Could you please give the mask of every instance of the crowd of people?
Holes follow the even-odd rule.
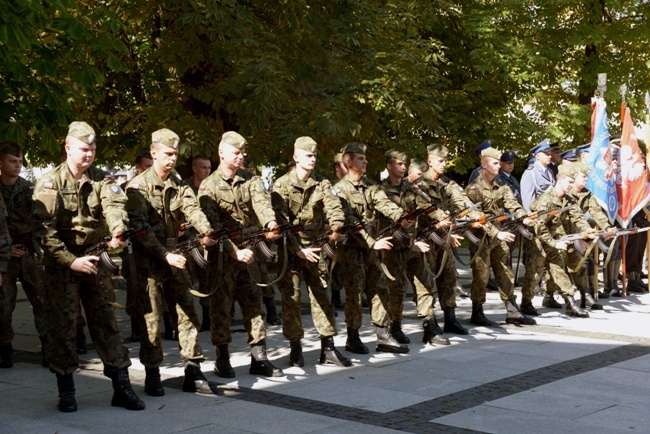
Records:
[[[127,282],[127,312],[131,318],[132,338],[140,341],[139,358],[146,370],[144,393],[154,397],[166,394],[159,374],[164,355],[161,339],[173,330],[184,364],[183,391],[213,395],[214,388],[200,368],[205,359],[197,334],[206,329],[217,352],[213,372],[221,378],[235,378],[229,351],[234,302],[240,306],[251,355],[249,374],[277,378],[284,372],[266,356],[266,323],[280,325],[290,348],[289,366],[305,366],[302,350],[301,282],[308,291],[312,318],[321,342],[319,363],[348,367],[354,363],[333,344],[337,333],[336,306],[343,306],[346,328],[345,352],[365,355],[371,351],[360,338],[363,302],[368,304],[378,352],[409,353],[410,339],[402,329],[404,299],[411,284],[425,344],[450,345],[448,334],[467,335],[470,331],[456,318],[458,281],[457,250],[467,238],[472,274],[470,324],[486,327],[497,325],[483,313],[488,287],[495,286],[504,304],[505,323],[532,326],[540,312],[533,304],[536,289],[546,286],[542,307],[561,308],[553,294],[561,295],[567,316],[585,318],[590,310],[603,309],[597,299],[622,295],[617,285],[620,256],[608,256],[603,293],[592,284],[595,258],[573,241],[595,244],[599,239],[615,249],[616,231],[585,186],[589,167],[577,160],[590,149],[586,146],[560,154],[559,146],[546,140],[533,148],[534,159],[519,182],[513,177],[514,151],[500,152],[487,141],[476,148],[481,163],[465,188],[444,176],[450,151],[443,145],[428,145],[426,160],[418,160],[395,148],[385,154],[388,177],[379,184],[366,177],[366,145],[348,142],[334,158],[335,183],[314,172],[319,146],[310,136],[295,140],[292,167],[267,190],[246,157],[247,140],[235,131],[224,132],[218,147],[219,166],[211,173],[211,159],[200,156],[192,159],[193,176],[181,181],[175,174],[180,137],[168,128],[154,131],[149,149],[138,153],[135,177],[120,187],[108,173],[93,166],[97,134],[88,123],[77,121],[69,125],[63,162],[33,185],[21,177],[22,151],[15,143],[5,142],[0,145],[0,276],[2,283],[0,326],[0,368],[13,367],[11,315],[15,307],[18,279],[33,307],[35,323],[43,348],[43,362],[57,377],[60,412],[75,412],[77,407],[73,374],[79,366],[84,321],[114,389],[111,404],[135,411],[146,408],[130,383],[128,368],[131,363],[116,321],[112,270],[105,251],[122,249],[122,274]],[[628,237],[628,289],[635,292],[648,292],[642,273],[645,233]],[[525,265],[521,302],[517,302],[513,252],[519,242]],[[266,261],[277,261],[276,279],[269,282]],[[275,309],[275,284],[282,299],[281,319]],[[441,327],[434,309],[436,299],[443,312]],[[200,297],[201,314],[195,308],[195,296]],[[638,225],[648,224],[641,212]]]

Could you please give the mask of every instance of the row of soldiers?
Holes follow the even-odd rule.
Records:
[[[524,294],[521,310],[514,295],[514,277],[509,264],[509,245],[516,238],[495,219],[506,211],[538,233],[539,254],[546,258],[546,265],[567,305],[567,315],[586,317],[586,312],[576,305],[566,271],[571,248],[557,238],[565,234],[590,229],[581,212],[572,203],[567,212],[540,215],[544,210],[567,208],[568,194],[582,169],[572,165],[561,165],[556,185],[538,198],[531,207],[540,217],[529,215],[499,176],[501,153],[492,148],[481,151],[482,174],[465,190],[444,176],[449,152],[443,145],[428,146],[426,169],[414,183],[405,178],[407,155],[397,150],[386,154],[389,178],[380,185],[366,178],[366,147],[358,142],[345,145],[340,156],[344,176],[335,184],[314,172],[318,144],[309,137],[299,137],[294,144],[295,167],[276,181],[269,195],[260,178],[242,168],[247,141],[236,132],[225,132],[218,146],[219,167],[198,185],[198,194],[174,175],[180,137],[168,128],[153,132],[150,150],[152,165],[129,181],[125,192],[107,173],[93,166],[96,147],[94,129],[85,122],[72,122],[65,141],[66,161],[39,179],[33,193],[33,216],[22,216],[39,230],[30,232],[43,251],[43,326],[41,330],[47,362],[57,378],[60,412],[77,411],[73,374],[79,364],[75,347],[78,306],[83,305],[92,339],[114,388],[112,405],[140,411],[145,405],[132,388],[128,373],[129,359],[114,317],[115,297],[109,268],[87,249],[104,242],[109,249],[133,249],[126,261],[134,294],[127,303],[140,329],[140,362],[146,367],[145,393],[151,396],[164,396],[159,367],[163,361],[162,330],[165,302],[176,312],[179,344],[185,368],[183,391],[213,394],[215,389],[200,370],[204,358],[197,334],[202,324],[194,306],[186,257],[179,249],[179,236],[190,223],[207,264],[202,297],[209,306],[210,340],[216,349],[215,374],[228,379],[237,375],[230,363],[232,305],[235,300],[240,305],[251,351],[250,374],[271,377],[284,375],[266,356],[266,328],[260,286],[253,282],[249,267],[255,260],[255,248],[242,242],[247,230],[262,231],[264,240],[278,245],[278,263],[288,265],[277,277],[283,308],[283,334],[290,344],[289,364],[304,367],[301,342],[304,337],[301,315],[301,278],[307,283],[313,320],[321,341],[320,363],[349,366],[353,363],[333,345],[337,329],[327,283],[339,279],[345,292],[346,351],[359,354],[370,353],[358,334],[362,325],[362,294],[366,297],[377,338],[377,351],[407,353],[410,341],[401,328],[404,298],[409,280],[415,288],[418,315],[422,320],[424,343],[450,345],[445,333],[469,334],[456,317],[456,272],[453,249],[460,246],[461,236],[455,234],[465,217],[466,230],[482,241],[470,247],[473,274],[471,323],[482,326],[495,325],[483,313],[490,268],[494,271],[508,323],[534,325],[532,295]],[[436,291],[444,316],[444,327],[439,326],[434,311]],[[444,243],[432,242],[434,233],[444,233]]]

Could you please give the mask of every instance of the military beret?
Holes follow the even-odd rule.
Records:
[[[414,158],[410,159],[410,163],[409,167],[413,167],[423,172],[427,171],[428,169],[428,165],[426,161],[420,159]]]
[[[168,129],[164,128],[152,133],[152,143],[159,143],[173,149],[178,149],[180,139],[178,135],[174,132]]]
[[[310,152],[317,152],[317,145],[316,141],[311,138],[307,136],[297,138],[294,144],[294,149],[299,149],[304,150]]]
[[[502,154],[500,158],[501,163],[502,162],[506,162],[511,163],[509,162],[514,162],[514,157],[517,151],[515,150],[511,150],[503,153]]]
[[[342,163],[342,159],[343,155],[342,153],[338,153],[334,155],[334,159],[333,159],[335,164],[340,164]]]
[[[445,158],[448,156],[449,152],[447,148],[443,145],[437,144],[433,144],[435,145],[430,145],[427,147],[427,151],[428,155],[434,155]]]
[[[581,162],[574,162],[573,165],[576,172],[577,173],[582,173],[586,175],[587,175],[591,168],[585,164]]]
[[[585,152],[589,152],[591,144],[592,143],[588,143],[577,147],[577,151],[580,155],[581,154]]]
[[[73,121],[69,126],[67,135],[78,139],[88,144],[94,144],[96,137],[94,129],[87,123],[82,121]]]
[[[481,158],[485,158],[488,157],[493,158],[497,160],[500,160],[502,153],[496,149],[491,147],[485,149],[480,153]]]
[[[8,141],[4,141],[0,143],[0,155],[10,154],[16,157],[21,157],[22,154],[21,149],[19,145],[13,142]]]
[[[573,162],[578,160],[577,150],[575,148],[565,151],[560,154],[564,162],[565,161],[569,161]]]
[[[403,152],[398,150],[392,149],[385,153],[386,160],[391,159],[395,159],[400,160],[406,162],[408,158],[406,154],[406,153]]]
[[[491,147],[491,140],[486,140],[482,142],[475,148],[475,151],[477,155],[481,155],[482,151]]]
[[[558,166],[558,175],[563,175],[571,178],[575,178],[576,174],[577,174],[574,163],[568,162],[569,163],[564,163]]]
[[[360,143],[354,142],[353,142],[346,144],[341,150],[342,154],[348,153],[365,154],[366,152],[366,145]]]
[[[554,142],[556,143],[552,143],[549,145],[552,151],[554,152],[558,152],[558,154],[561,150],[561,147],[559,142]]]
[[[531,153],[534,155],[539,154],[537,153],[549,151],[551,150],[551,144],[549,140],[548,139],[544,139],[543,141],[539,143],[531,149]]]
[[[152,157],[149,149],[145,148],[141,148],[136,154],[136,158],[143,158],[152,159]]]
[[[221,140],[220,144],[226,144],[234,147],[240,150],[244,148],[247,143],[246,139],[238,133],[233,131],[228,131],[223,134]]]

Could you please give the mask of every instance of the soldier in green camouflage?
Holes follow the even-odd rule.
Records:
[[[470,242],[469,249],[473,260],[470,264],[473,276],[470,297],[473,305],[471,323],[481,326],[492,326],[496,324],[485,317],[482,307],[486,300],[487,283],[490,277],[490,268],[493,270],[498,287],[501,300],[506,304],[506,324],[516,324],[535,325],[536,321],[523,315],[517,305],[514,290],[514,276],[509,264],[509,249],[506,243],[515,241],[515,235],[503,230],[497,220],[485,222],[482,230],[471,229],[479,239],[485,232],[485,238],[478,246]],[[528,226],[533,222],[526,217],[527,213],[515,197],[510,187],[499,179],[501,152],[491,147],[481,151],[481,174],[466,188],[467,196],[475,203],[481,203],[481,208],[486,218],[502,216],[505,209],[515,214],[514,218],[523,218],[523,224]]]
[[[573,233],[576,229],[581,232],[591,230],[590,226],[584,219],[580,209],[575,203],[575,199],[568,195],[573,185],[575,173],[568,164],[560,165],[555,185],[533,201],[530,208],[534,212],[539,212],[566,207],[573,204],[569,210],[556,216],[548,214],[539,217],[538,222],[535,226],[536,233],[541,242],[546,255],[547,269],[552,280],[557,285],[557,290],[565,301],[565,311],[568,316],[583,317],[589,317],[588,313],[576,305],[574,298],[574,287],[567,273],[567,252],[572,251],[574,247],[558,239],[568,233]]]
[[[145,392],[151,396],[164,396],[164,389],[160,380],[159,367],[163,359],[162,337],[163,299],[169,300],[169,306],[175,306],[178,315],[179,345],[186,370],[182,391],[212,394],[212,390],[200,369],[200,364],[204,359],[198,336],[200,321],[194,307],[194,299],[188,290],[192,287],[184,255],[173,253],[181,225],[188,220],[199,233],[208,234],[212,231],[210,223],[200,208],[192,190],[172,174],[178,155],[179,136],[171,130],[162,129],[153,132],[150,150],[153,161],[153,166],[132,179],[127,186],[127,210],[133,229],[152,228],[150,232],[133,243],[138,282],[137,299],[141,321],[140,360],[146,369]],[[200,241],[204,245],[213,245],[215,241],[206,236]]]
[[[0,145],[0,188],[7,210],[7,225],[12,241],[9,264],[3,277],[2,288],[0,295],[0,368],[8,368],[12,366],[12,342],[14,335],[12,324],[12,314],[16,305],[17,287],[16,283],[18,279],[33,309],[34,323],[44,351],[45,347],[44,302],[45,294],[42,282],[43,274],[40,249],[36,246],[36,239],[43,235],[42,225],[36,223],[33,211],[33,183],[19,176],[23,161],[21,148],[16,143],[6,142]],[[48,365],[43,358],[43,367]]]
[[[365,293],[371,308],[371,322],[376,326],[377,340],[377,351],[405,353],[410,349],[397,342],[388,330],[390,319],[387,312],[388,304],[388,290],[376,251],[392,249],[391,237],[376,239],[372,236],[371,225],[375,224],[377,211],[392,221],[397,221],[403,214],[403,210],[389,199],[379,185],[365,177],[367,161],[365,154],[366,146],[358,143],[349,143],[342,149],[344,163],[349,172],[335,185],[333,192],[341,199],[348,222],[354,224],[363,223],[366,228],[348,237],[338,253],[338,263],[341,268],[340,272],[346,292],[345,315],[348,335],[345,350],[360,354],[368,354],[369,350],[360,339],[359,332],[362,322],[361,294]],[[405,226],[411,225],[405,222]]]
[[[289,361],[292,366],[304,367],[301,342],[304,337],[301,314],[301,277],[304,278],[309,293],[312,317],[321,341],[321,352],[319,362],[324,365],[329,363],[341,366],[351,366],[352,362],[341,354],[335,347],[333,337],[337,334],[334,307],[330,302],[327,287],[322,284],[327,281],[327,264],[319,248],[311,248],[315,240],[325,235],[325,224],[328,224],[332,232],[330,238],[334,241],[342,241],[345,235],[339,231],[345,223],[345,218],[340,201],[332,192],[332,187],[329,180],[313,172],[316,163],[317,143],[310,137],[300,137],[295,141],[293,158],[296,163],[296,168],[282,176],[273,185],[272,202],[277,216],[281,218],[281,223],[302,224],[303,230],[290,248],[289,257],[285,259],[283,250],[279,250],[279,262],[290,261],[290,269],[278,283],[282,297],[283,335],[289,340],[291,349]]]
[[[67,155],[66,161],[39,179],[34,191],[35,211],[36,219],[45,226],[41,243],[44,253],[44,284],[45,288],[46,354],[50,370],[56,374],[59,392],[58,409],[63,412],[77,411],[73,375],[79,364],[75,346],[78,307],[80,299],[87,315],[89,330],[96,349],[104,365],[104,374],[112,380],[114,393],[111,404],[133,410],[143,410],[145,406],[132,389],[127,369],[131,364],[115,319],[114,308],[109,304],[114,298],[111,275],[97,256],[86,256],[85,251],[91,246],[102,241],[107,234],[106,227],[111,237],[108,243],[111,248],[124,248],[127,244],[119,237],[127,229],[126,196],[109,174],[92,166],[96,150],[94,130],[87,123],[77,121],[70,123],[65,148]]]
[[[434,290],[430,277],[426,273],[422,253],[427,253],[430,249],[429,243],[415,240],[417,227],[407,229],[400,228],[393,236],[393,248],[384,252],[382,260],[395,280],[388,279],[389,299],[389,314],[391,320],[390,333],[400,343],[405,344],[410,343],[410,339],[402,332],[401,325],[403,314],[403,309],[407,286],[406,276],[412,278],[414,290],[418,284],[433,298]],[[402,208],[405,213],[413,213],[419,208],[427,208],[432,204],[424,202],[417,192],[419,187],[414,185],[405,178],[407,155],[399,150],[390,150],[385,154],[388,177],[380,184],[389,199]],[[443,331],[438,324],[433,311],[433,302],[423,315],[418,315],[423,321],[423,342],[441,345],[450,345],[449,340],[443,336]],[[384,218],[380,218],[380,223],[391,224]]]
[[[208,279],[212,286],[220,285],[210,300],[211,326],[211,340],[216,349],[215,373],[222,378],[235,378],[235,372],[230,363],[228,345],[232,340],[230,328],[233,298],[236,297],[242,311],[244,325],[248,334],[248,342],[251,347],[251,359],[250,374],[274,377],[282,376],[283,372],[270,362],[266,354],[266,344],[265,313],[261,307],[261,292],[259,287],[252,282],[247,267],[254,259],[254,252],[250,249],[239,249],[231,241],[225,241],[223,245],[225,256],[223,260],[223,272],[220,278],[213,273],[209,273]],[[281,234],[274,231],[278,226],[269,195],[259,178],[241,168],[246,140],[238,133],[230,131],[224,134],[219,145],[220,166],[199,187],[199,200],[202,208],[213,225],[231,229],[239,227],[247,228],[259,225],[269,230],[268,239],[279,239]],[[208,256],[213,263],[221,253],[217,248],[208,249]]]

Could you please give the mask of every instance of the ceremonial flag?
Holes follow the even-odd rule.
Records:
[[[617,215],[618,203],[615,168],[613,164],[613,156],[609,144],[609,140],[608,121],[606,109],[606,102],[601,98],[592,98],[592,140],[586,165],[587,164],[591,169],[588,175],[587,187],[593,194],[597,202],[605,211],[612,224]]]
[[[626,107],[624,115],[623,127],[620,144],[619,161],[620,172],[617,188],[619,207],[616,218],[625,229],[634,215],[638,212],[647,204],[650,199],[650,192],[647,181],[647,173],[643,156],[640,150],[636,136],[633,123],[631,116],[630,109]]]

